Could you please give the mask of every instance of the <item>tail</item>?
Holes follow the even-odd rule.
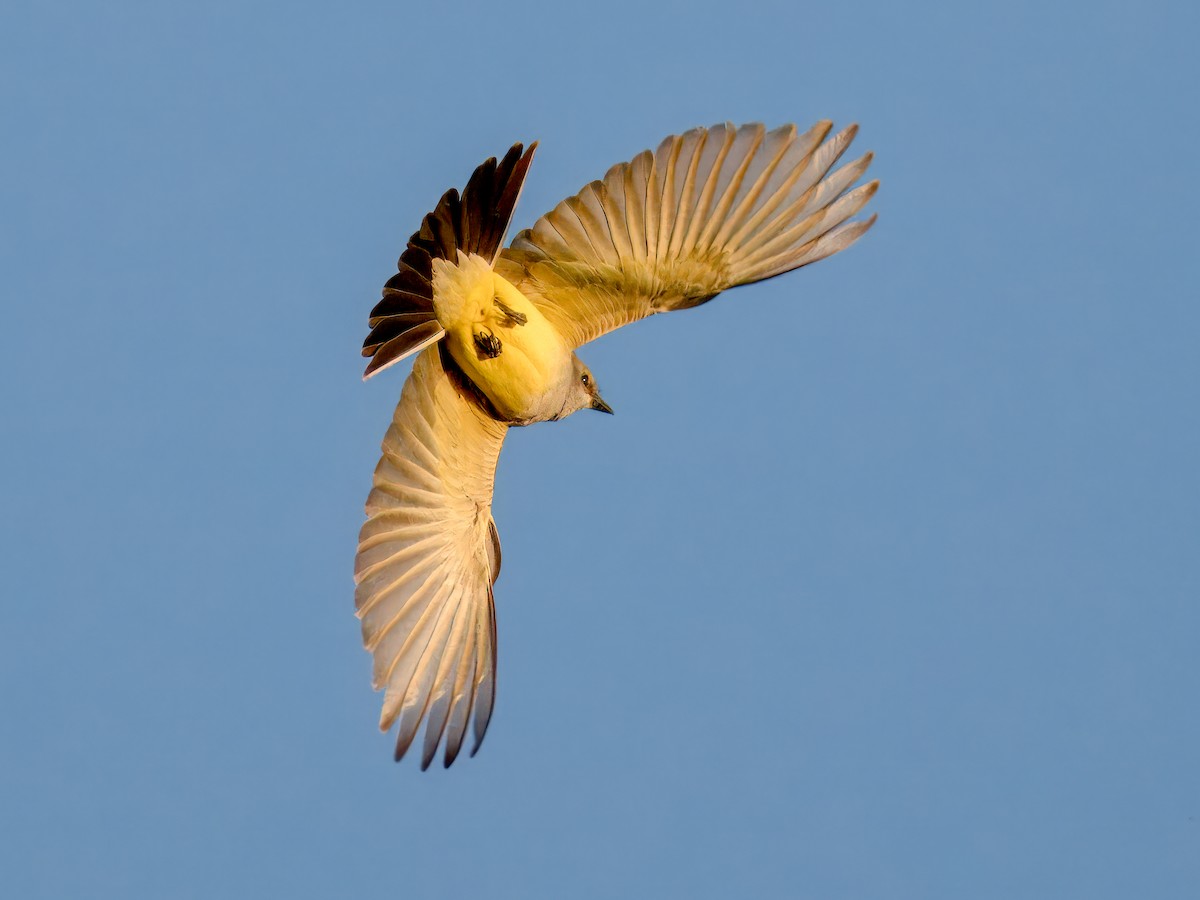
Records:
[[[474,171],[461,195],[454,188],[445,193],[433,211],[425,216],[419,231],[413,234],[399,260],[398,271],[384,286],[382,298],[371,312],[369,322],[371,330],[363,345],[362,355],[371,359],[364,373],[364,379],[441,339],[445,334],[437,320],[433,305],[432,260],[438,258],[456,261],[458,252],[478,255],[493,264],[501,247],[537,145],[534,141],[526,151],[521,143],[515,144],[499,163],[491,157]]]

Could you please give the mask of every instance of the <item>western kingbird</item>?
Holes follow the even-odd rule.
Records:
[[[499,163],[493,157],[475,170],[463,191],[449,190],[411,238],[370,317],[363,355],[371,358],[363,379],[420,350],[383,442],[359,540],[355,570],[357,611],[366,649],[374,655],[374,688],[385,689],[380,725],[385,732],[399,720],[395,759],[404,755],[426,721],[421,767],[427,769],[444,737],[444,765],[454,762],[472,720],[475,754],[486,732],[495,701],[496,635],[493,589],[501,564],[499,535],[490,511],[497,458],[509,426],[559,419],[586,408],[612,412],[574,348],[650,314],[695,307],[728,288],[780,275],[845,249],[870,228],[875,219],[852,220],[878,188],[877,180],[855,187],[871,161],[870,153],[831,172],[854,137],[856,125],[831,135],[832,123],[824,120],[800,135],[792,124],[768,132],[762,124],[700,128],[666,139],[565,200],[500,249],[537,144],[513,146]]]

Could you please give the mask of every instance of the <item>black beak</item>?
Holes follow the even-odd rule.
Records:
[[[593,396],[591,408],[609,414],[614,414],[613,409],[597,394]]]

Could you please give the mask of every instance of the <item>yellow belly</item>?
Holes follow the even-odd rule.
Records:
[[[521,422],[549,417],[553,412],[547,405],[551,391],[570,375],[571,351],[557,331],[533,304],[504,278],[489,271],[491,284],[485,279],[476,280],[457,309],[452,321],[443,321],[450,353],[469,378],[488,398],[501,416],[507,420]]]

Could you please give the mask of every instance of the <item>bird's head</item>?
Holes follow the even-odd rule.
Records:
[[[603,399],[600,394],[595,379],[588,368],[577,355],[572,354],[572,381],[568,393],[568,398],[562,413],[562,417],[582,409],[593,409],[607,413],[612,415],[613,410]]]

